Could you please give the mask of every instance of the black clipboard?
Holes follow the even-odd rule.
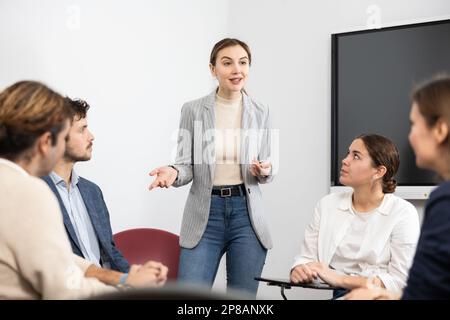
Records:
[[[281,294],[284,300],[288,300],[287,299],[284,293],[284,289],[290,289],[293,287],[299,287],[312,289],[329,290],[334,290],[342,288],[333,287],[326,283],[321,282],[301,283],[295,283],[289,282],[291,281],[287,279],[275,278],[271,278],[255,277],[254,279],[261,282],[266,282],[268,286],[279,286],[281,289]]]

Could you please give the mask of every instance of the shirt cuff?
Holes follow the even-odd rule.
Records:
[[[299,258],[295,258],[295,261],[290,270],[292,271],[292,269],[293,269],[297,266],[303,264],[309,263],[315,261],[313,260],[308,258],[302,257],[297,257]]]
[[[402,289],[398,287],[397,283],[396,282],[390,274],[386,273],[382,273],[377,275],[376,275],[383,283],[383,284],[387,290],[394,292],[400,292]]]

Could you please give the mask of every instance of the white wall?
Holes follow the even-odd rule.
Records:
[[[90,103],[89,124],[95,136],[93,158],[90,162],[77,165],[80,173],[98,183],[101,187],[110,210],[114,232],[140,226],[161,228],[179,234],[183,207],[189,188],[150,191],[146,188],[152,180],[148,175],[151,169],[171,162],[171,152],[175,145],[172,136],[177,128],[182,102],[210,93],[213,84],[208,67],[210,49],[214,43],[227,35],[228,2],[224,0],[215,1],[205,0],[110,1],[68,0],[24,0],[12,1],[0,0],[0,88],[22,79],[36,79],[45,82],[62,93],[85,99]]]
[[[364,28],[368,17],[366,10],[369,5],[378,4],[381,10],[382,25],[410,19],[427,19],[450,14],[450,3],[444,0],[400,1],[327,0],[315,1],[277,0],[135,0],[131,1],[45,0],[0,0],[0,89],[22,79],[42,80],[62,93],[87,100],[92,106],[89,116],[90,126],[96,137],[93,158],[90,162],[78,165],[78,172],[101,185],[110,211],[114,232],[133,227],[155,227],[178,233],[188,188],[146,191],[151,179],[146,174],[156,166],[169,163],[174,145],[173,133],[177,128],[182,103],[208,93],[214,85],[208,70],[209,53],[213,44],[225,36],[240,37],[251,46],[254,56],[249,87],[250,94],[270,106],[275,127],[280,129],[280,172],[273,183],[262,188],[275,247],[268,254],[264,275],[280,277],[287,276],[293,257],[296,253],[316,201],[329,191],[330,129],[330,36],[332,32],[357,26]],[[286,293],[290,298],[311,299],[329,297],[322,292],[294,288]],[[260,298],[280,299],[279,290],[261,285]],[[221,265],[215,287],[221,290],[225,287],[224,269]]]

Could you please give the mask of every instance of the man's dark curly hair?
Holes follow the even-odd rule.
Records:
[[[71,111],[73,118],[79,120],[87,117],[87,112],[90,108],[89,104],[85,101],[80,99],[73,99],[66,97],[66,98],[69,102],[69,107]]]

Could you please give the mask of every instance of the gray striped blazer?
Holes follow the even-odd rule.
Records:
[[[185,185],[192,181],[192,185],[190,189],[184,211],[180,235],[180,245],[185,248],[193,248],[198,244],[206,228],[209,216],[211,197],[215,168],[215,146],[214,139],[215,117],[215,99],[216,89],[210,94],[204,97],[184,104],[181,111],[180,130],[178,137],[177,153],[174,166],[179,170],[178,177],[173,186],[178,187]],[[253,158],[263,161],[271,161],[271,134],[268,108],[255,101],[243,92],[243,105],[240,159],[242,175],[247,192],[247,201],[251,223],[260,242],[267,249],[272,248],[272,242],[267,225],[264,219],[264,211],[259,183],[269,183],[273,178],[273,174],[266,177],[254,177],[249,170]]]

